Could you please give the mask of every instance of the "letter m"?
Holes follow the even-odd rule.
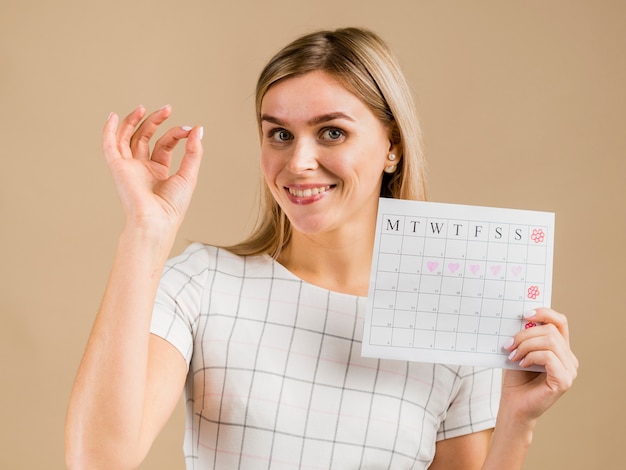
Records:
[[[399,219],[395,219],[395,221],[390,220],[392,219],[387,219],[387,224],[385,228],[386,231],[399,231]]]

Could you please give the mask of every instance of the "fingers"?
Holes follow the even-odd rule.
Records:
[[[129,114],[119,123],[119,127],[116,131],[117,150],[122,158],[134,158],[146,161],[150,159],[150,147],[149,143],[158,128],[171,114],[171,106],[166,105],[152,113],[142,121],[146,113],[145,107],[139,106]]]
[[[535,322],[554,325],[569,344],[569,330],[568,321],[566,316],[549,308],[538,308],[524,314],[524,319]]]
[[[135,128],[145,114],[145,108],[139,106],[128,115],[120,124],[119,117],[116,113],[110,113],[103,130],[103,142],[102,146],[105,157],[109,163],[116,158],[132,158],[132,153],[129,147],[130,140]]]
[[[167,105],[157,110],[144,119],[147,110],[142,106],[137,107],[120,122],[118,115],[112,112],[106,122],[103,133],[103,152],[108,160],[116,158],[133,158],[145,161],[151,160],[168,168],[171,162],[172,152],[181,139],[190,139],[187,144],[186,154],[190,155],[191,161],[195,155],[201,156],[202,148],[200,141],[202,132],[201,127],[194,131],[190,126],[175,127],[166,132],[157,142],[151,154],[150,142],[160,125],[170,116],[172,111],[171,106]]]
[[[566,316],[548,308],[539,308],[524,315],[525,319],[531,320],[539,325],[521,331],[513,338],[513,342],[508,348],[511,352],[509,356],[510,360],[518,362],[521,367],[525,368],[535,365],[540,365],[546,368],[548,384],[554,388],[567,389],[576,376],[579,364],[578,360],[571,350],[569,343],[569,330]]]
[[[177,174],[195,185],[203,150],[201,142],[203,132],[203,128],[199,126],[193,128],[188,126],[182,126],[171,129],[158,140],[153,151],[151,159],[153,162],[161,164],[169,169],[174,149],[182,139],[187,139],[185,146],[185,153],[182,160]]]
[[[116,135],[119,118],[116,113],[110,113],[109,117],[108,117],[103,130],[102,143],[102,150],[108,165],[116,158],[120,157],[117,145]]]
[[[533,351],[526,355],[520,363],[522,367],[526,368],[535,365],[545,366],[546,372],[545,380],[552,391],[557,391],[564,392],[570,388],[577,375],[578,363],[573,354],[569,354],[565,356],[560,356],[549,350],[539,350]]]
[[[182,139],[187,139],[191,136],[192,127],[188,126],[182,126],[169,129],[166,133],[157,140],[154,146],[150,159],[154,162],[164,165],[165,167],[169,167],[171,162],[173,151]]]
[[[130,147],[131,154],[136,158],[146,161],[151,158],[150,151],[150,141],[159,127],[166,119],[170,117],[172,111],[171,106],[165,105],[149,115],[139,126],[135,131],[134,129],[138,121],[134,123],[128,146]],[[134,119],[130,118],[129,124],[133,123]],[[127,137],[126,132],[123,137]],[[133,116],[132,112],[129,117]],[[124,142],[125,146],[128,143]]]
[[[566,316],[549,308],[542,307],[532,310],[523,314],[523,318],[531,325],[538,325],[536,326],[528,327],[521,331],[516,335],[515,339],[520,342],[527,338],[534,336],[540,331],[544,331],[545,329],[535,330],[540,326],[551,325],[563,338],[569,346],[569,330],[568,321]]]
[[[552,324],[546,324],[532,328],[534,330],[532,335],[528,334],[522,335],[524,337],[513,350],[508,358],[512,361],[518,361],[521,367],[526,367],[541,363],[532,359],[538,357],[537,352],[550,352],[563,363],[566,367],[570,368],[574,367],[573,355],[566,341],[557,329]]]
[[[137,126],[145,116],[146,110],[143,106],[139,106],[123,119],[119,125],[119,128],[116,135],[117,139],[118,150],[122,158],[133,158],[133,153],[130,147],[131,139]]]
[[[203,127],[198,126],[191,130],[186,143],[185,154],[184,156],[177,174],[189,182],[194,186],[197,180],[203,149],[201,141],[203,136]]]

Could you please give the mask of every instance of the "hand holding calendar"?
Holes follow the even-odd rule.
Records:
[[[554,236],[554,217],[552,213],[400,200],[380,199],[363,343],[363,356],[455,364],[519,369],[518,364],[507,360],[510,353],[504,346],[521,330],[535,326],[535,322],[525,319],[523,314],[533,309],[550,306]],[[529,370],[543,371],[543,367],[535,366]]]

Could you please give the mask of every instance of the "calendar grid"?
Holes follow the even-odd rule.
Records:
[[[400,355],[421,357],[425,352],[427,358],[442,352],[480,357],[481,362],[490,362],[489,356],[498,357],[498,365],[503,365],[503,344],[528,324],[523,321],[522,313],[533,308],[549,305],[552,261],[553,214],[527,211],[392,200],[381,200],[377,230],[366,332],[364,351],[370,346],[387,357]],[[417,207],[430,209],[431,213],[412,212]],[[400,211],[388,205],[403,204]],[[475,218],[465,212],[478,212]]]

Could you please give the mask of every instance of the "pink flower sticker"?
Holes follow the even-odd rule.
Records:
[[[540,292],[538,286],[534,285],[528,288],[528,298],[535,300],[540,294]]]
[[[531,236],[531,240],[535,242],[535,243],[539,243],[543,242],[545,238],[545,234],[542,229],[533,229]]]

